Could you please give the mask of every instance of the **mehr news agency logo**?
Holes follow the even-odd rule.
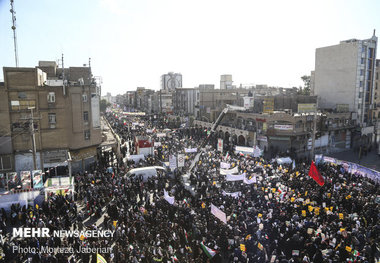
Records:
[[[82,241],[89,238],[113,238],[115,231],[109,230],[56,230],[52,231],[48,228],[13,228],[12,234],[13,238],[31,238],[38,237],[36,238],[45,237],[47,238],[52,237],[56,237],[60,238],[71,237],[78,238]],[[27,247],[23,248],[18,246],[14,246],[12,250],[18,253],[36,253],[40,252],[45,253],[74,253],[73,247],[63,247],[59,248],[55,247],[42,247],[39,249],[32,247]],[[111,253],[111,248],[98,248],[82,247],[76,252],[85,253]],[[0,234],[0,241],[3,245],[4,241],[4,237]],[[0,257],[1,260],[1,254]]]

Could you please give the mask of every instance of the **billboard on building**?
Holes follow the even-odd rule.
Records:
[[[263,113],[272,113],[274,110],[274,98],[265,98],[263,104]]]
[[[275,124],[274,127],[274,129],[278,130],[289,131],[293,130],[293,125],[276,124]]]
[[[314,113],[316,109],[316,104],[314,103],[299,103],[298,106],[298,113]]]
[[[16,189],[16,188],[20,189],[21,187],[21,181],[19,176],[17,172],[9,172],[11,173],[7,173],[7,180],[8,190]]]
[[[30,189],[31,187],[31,172],[29,171],[21,171],[20,174],[21,180],[21,184],[23,189]]]
[[[43,187],[43,183],[42,170],[33,170],[32,173],[33,187],[34,189],[41,188]]]
[[[244,108],[247,109],[253,108],[254,104],[254,98],[252,97],[243,97],[244,101]]]

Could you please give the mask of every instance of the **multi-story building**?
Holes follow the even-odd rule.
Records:
[[[315,69],[312,81],[312,89],[315,95],[319,96],[319,108],[328,109],[335,109],[344,105],[348,107],[349,111],[356,112],[359,124],[364,127],[372,124],[373,119],[374,93],[374,82],[375,64],[377,45],[377,38],[374,34],[371,38],[363,40],[353,39],[342,41],[337,45],[330,46],[316,49],[315,62]]]
[[[220,89],[232,89],[234,88],[232,84],[233,83],[232,79],[232,75],[224,74],[226,75],[221,75],[220,80]]]
[[[68,160],[72,160],[72,166],[73,172],[83,170],[96,160],[97,146],[102,142],[99,106],[100,89],[93,78],[90,67],[73,67],[62,69],[57,67],[56,62],[40,61],[39,66],[34,68],[21,68],[3,67],[4,85],[0,87],[0,103],[1,107],[0,128],[1,137],[7,140],[1,148],[0,157],[4,165],[0,168],[0,172],[13,171],[29,171],[35,169],[47,170],[52,167],[66,169],[68,165]],[[53,173],[58,170],[53,169]]]
[[[164,90],[170,92],[174,91],[177,88],[181,88],[182,86],[182,75],[179,73],[170,72],[167,74],[165,74],[161,76],[161,90]]]
[[[376,120],[375,131],[375,141],[377,145],[378,149],[378,153],[380,156],[380,60],[376,60],[376,70],[375,81],[374,98],[374,102],[373,119]]]
[[[378,58],[376,61],[375,84],[373,96],[374,109],[373,110],[373,119],[377,121],[378,122],[380,122],[380,61]]]
[[[174,114],[180,116],[191,116],[189,115],[195,116],[195,107],[197,103],[197,94],[199,99],[199,89],[197,88],[177,88],[173,93],[173,100]]]

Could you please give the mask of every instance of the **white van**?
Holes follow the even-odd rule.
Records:
[[[139,178],[141,175],[143,180],[145,183],[149,178],[153,177],[157,177],[157,173],[160,172],[164,174],[165,174],[166,170],[164,167],[160,166],[149,166],[151,167],[147,167],[131,169],[125,176],[127,177],[134,178]]]

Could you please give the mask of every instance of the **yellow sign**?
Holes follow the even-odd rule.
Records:
[[[319,215],[320,209],[319,207],[315,207],[314,210],[315,214],[318,215]]]
[[[302,210],[302,216],[306,217],[306,210]]]
[[[313,211],[313,207],[309,205],[308,208],[309,212],[312,212]]]
[[[291,197],[291,202],[294,202],[295,200],[295,198],[293,197]]]
[[[261,212],[260,214],[259,212],[258,217],[261,218],[262,216]]]
[[[276,188],[272,188],[272,193],[275,193],[276,192]]]
[[[246,248],[244,244],[240,244],[240,247],[241,251],[245,252],[246,250]]]
[[[350,246],[346,246],[346,250],[347,252],[351,252],[352,248]]]
[[[331,213],[333,210],[333,206],[331,206],[330,209]]]
[[[118,221],[113,221],[113,225],[116,229],[117,223]]]
[[[308,192],[307,190],[305,193],[305,196],[307,196]]]
[[[347,196],[346,197],[347,200],[351,198],[351,195],[349,195]]]
[[[346,231],[345,230],[345,228],[340,228],[340,232]]]
[[[203,209],[204,208],[206,207],[204,202],[203,201],[201,205]]]
[[[343,213],[339,213],[339,219],[341,219],[341,221],[344,217]]]
[[[263,113],[272,113],[274,110],[274,99],[273,97],[271,98],[265,98],[263,102]]]
[[[331,193],[327,193],[327,197],[330,198],[331,198]]]

